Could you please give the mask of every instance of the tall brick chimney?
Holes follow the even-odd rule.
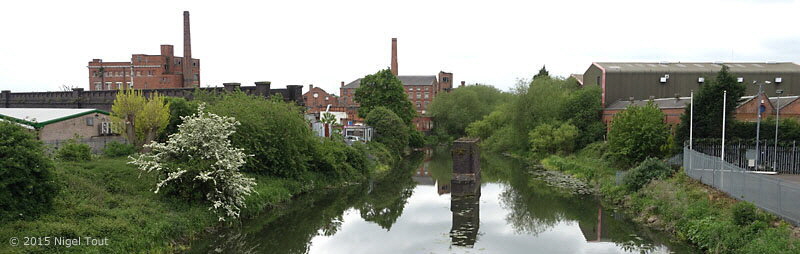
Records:
[[[183,11],[184,25],[184,51],[182,64],[183,80],[183,87],[192,87],[193,83],[194,77],[192,70],[191,46],[190,25],[190,20],[188,11]]]
[[[398,70],[397,51],[397,38],[392,38],[391,65],[391,72],[396,76],[398,76]]]

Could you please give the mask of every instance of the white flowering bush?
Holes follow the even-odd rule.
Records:
[[[131,163],[146,172],[155,172],[159,174],[158,182],[155,187],[155,193],[165,190],[179,196],[199,198],[195,195],[203,195],[211,205],[209,209],[215,212],[221,221],[226,219],[239,217],[241,209],[245,207],[245,197],[251,194],[256,183],[252,178],[245,177],[239,170],[245,163],[245,159],[250,155],[245,154],[243,149],[233,147],[229,139],[239,124],[234,118],[221,116],[204,111],[204,105],[199,105],[197,113],[189,116],[182,117],[183,123],[178,126],[178,131],[170,135],[166,143],[159,143],[155,142],[145,145],[150,151],[131,158]]]

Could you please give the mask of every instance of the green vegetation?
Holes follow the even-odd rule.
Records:
[[[541,158],[548,154],[565,154],[572,153],[576,145],[576,140],[579,134],[578,129],[574,126],[565,122],[559,126],[555,126],[545,123],[534,128],[529,134],[529,142],[531,146],[530,150],[533,158]]]
[[[609,135],[608,146],[613,161],[624,167],[629,167],[635,165],[649,157],[654,157],[659,158],[663,157],[665,147],[668,143],[669,135],[669,128],[664,121],[664,115],[659,108],[651,102],[646,105],[641,107],[631,105],[625,110],[615,115]]]
[[[51,211],[52,200],[58,192],[58,187],[55,183],[51,172],[53,168],[52,161],[46,157],[43,145],[37,140],[33,133],[13,123],[5,121],[0,121],[0,169],[0,223],[11,220],[22,219],[26,220],[36,218],[39,214],[46,213]]]
[[[358,116],[362,118],[366,119],[370,112],[377,107],[385,107],[393,112],[405,123],[410,125],[413,119],[417,114],[411,102],[405,92],[401,81],[392,73],[390,69],[383,69],[374,74],[368,75],[361,79],[360,86],[355,92],[355,101],[359,103]]]
[[[169,106],[169,118],[167,126],[164,129],[159,135],[157,140],[160,142],[164,142],[168,139],[169,135],[178,132],[178,126],[183,122],[182,117],[189,116],[197,112],[197,101],[190,101],[185,99],[181,97],[165,97],[164,100]]]
[[[623,185],[630,191],[637,191],[652,181],[665,178],[671,175],[674,171],[661,160],[652,157],[643,161],[637,166],[628,171],[628,174],[624,177]]]
[[[513,95],[503,92],[491,86],[481,85],[471,85],[454,89],[448,93],[438,93],[428,108],[428,115],[434,118],[436,123],[432,132],[437,136],[440,141],[447,143],[458,138],[466,135],[466,129],[469,124],[479,120],[488,115],[499,105],[508,101]]]
[[[402,119],[389,109],[382,107],[375,107],[366,118],[365,122],[368,126],[372,126],[377,134],[374,140],[387,146],[391,152],[398,154],[404,154],[409,142],[409,133],[407,125],[402,122]]]
[[[61,146],[55,153],[55,157],[60,160],[65,161],[88,161],[92,159],[92,154],[91,147],[86,144],[77,143],[74,139],[70,139]]]
[[[733,75],[729,72],[729,68],[723,65],[722,69],[717,74],[714,80],[705,85],[701,86],[694,99],[694,125],[693,134],[694,138],[721,138],[723,110],[723,99],[726,99],[726,125],[728,126],[736,120],[732,117],[741,99],[745,94],[745,84],[738,83]],[[688,105],[681,117],[681,122],[677,129],[675,141],[678,147],[682,147],[685,141],[689,140],[689,117],[692,106]],[[728,95],[723,96],[726,90]]]
[[[103,155],[109,157],[125,157],[133,154],[137,151],[134,146],[130,144],[127,144],[115,141],[113,141],[106,144],[105,148],[103,150]]]
[[[166,127],[169,122],[170,113],[169,104],[165,102],[165,98],[157,93],[151,94],[149,98],[145,98],[141,91],[132,89],[125,89],[118,92],[112,108],[111,116],[112,122],[112,126],[115,132],[123,134],[126,138],[128,142],[138,148],[153,141]]]

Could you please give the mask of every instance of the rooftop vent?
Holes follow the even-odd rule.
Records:
[[[775,79],[775,83],[778,84],[778,83],[782,83],[782,77],[776,77]]]
[[[704,77],[699,77],[697,82],[700,83],[704,83],[705,79]]]

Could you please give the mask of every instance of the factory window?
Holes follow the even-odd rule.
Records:
[[[133,85],[132,82],[126,82],[126,84],[129,89],[133,89]]]
[[[416,94],[416,98],[419,99],[421,99],[421,95],[422,96],[420,92],[417,92]]]
[[[122,82],[116,82],[117,88],[118,89],[122,89],[123,87]]]
[[[408,97],[410,98],[408,99],[413,99],[413,93],[409,93]]]
[[[448,77],[444,77],[442,78],[443,82],[447,83],[448,81],[449,83],[449,78]]]
[[[102,84],[99,82],[95,82],[94,85],[95,90],[102,90]]]
[[[88,126],[93,126],[94,120],[94,118],[92,117],[86,117],[85,119],[87,127]]]
[[[105,82],[106,90],[112,90],[112,83],[110,82]]]
[[[418,109],[421,108],[421,104],[422,103],[418,102],[417,101],[416,106]]]
[[[141,76],[141,71],[136,71],[136,76]]]
[[[417,87],[416,90],[419,91],[422,89],[419,87]]]
[[[155,71],[150,70],[152,71],[148,71],[148,76],[153,76],[154,72]]]
[[[425,87],[424,91],[425,89],[425,91],[429,91],[429,87]]]
[[[195,62],[193,62],[192,65],[195,66],[198,64]]]
[[[408,88],[409,91],[413,91],[413,88],[411,87]]]

